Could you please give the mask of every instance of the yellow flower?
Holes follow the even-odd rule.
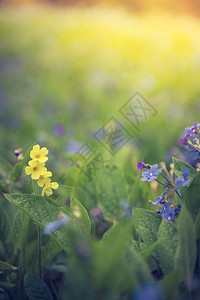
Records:
[[[43,166],[46,165],[42,162],[36,161],[37,160],[32,160],[27,163],[30,165],[25,168],[25,171],[27,175],[31,175],[32,180],[33,179],[37,179],[35,180],[39,179],[40,175],[44,175],[47,171],[47,169]]]
[[[48,178],[52,176],[52,173],[49,171],[47,171],[44,175],[40,175],[40,176],[37,182],[38,186],[43,187],[45,184]]]
[[[46,162],[48,159],[49,158],[45,156],[48,154],[48,151],[46,147],[44,147],[40,149],[40,147],[37,143],[37,145],[33,146],[33,150],[30,152],[30,156],[33,160],[37,160],[41,162]]]
[[[46,194],[48,196],[52,195],[53,193],[52,189],[57,189],[59,186],[57,182],[51,182],[50,178],[47,178],[46,183],[45,181],[45,185],[42,191],[42,196],[44,196]]]

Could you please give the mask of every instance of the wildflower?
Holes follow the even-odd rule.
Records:
[[[179,213],[181,210],[181,208],[182,204],[180,203],[178,204],[177,205],[177,206],[174,210],[175,215]]]
[[[46,224],[44,229],[43,230],[43,234],[47,235],[48,234],[55,231],[59,230],[62,226],[70,221],[70,218],[62,213],[58,215],[58,220],[54,221],[55,222],[50,222]]]
[[[139,171],[145,167],[144,161],[144,157],[142,160],[142,161],[137,164],[137,169],[138,167],[137,171]]]
[[[33,150],[30,153],[30,157],[34,160],[36,160],[42,162],[46,162],[48,159],[49,158],[45,156],[48,154],[48,151],[46,147],[44,147],[40,149],[40,147],[37,143],[37,145],[33,146]]]
[[[40,176],[37,182],[38,186],[43,187],[45,184],[48,178],[52,176],[52,173],[49,171],[47,171],[44,175],[40,175]]]
[[[94,218],[98,220],[103,219],[103,214],[102,210],[98,207],[94,207],[91,212],[91,214]]]
[[[154,206],[160,204],[164,204],[165,202],[165,195],[170,191],[168,190],[170,189],[166,188],[163,193],[163,194],[156,198],[156,201],[154,202],[150,201],[152,202],[149,204]]]
[[[54,129],[54,134],[57,136],[62,136],[64,134],[65,130],[65,126],[63,124],[59,123],[57,124],[55,124]]]
[[[57,182],[51,182],[50,178],[47,178],[44,186],[42,192],[42,196],[44,196],[46,194],[48,196],[52,195],[53,193],[52,189],[58,189],[59,186]]]
[[[188,143],[189,137],[191,136],[187,135],[185,136],[184,137],[179,139],[178,144],[181,146],[186,146]]]
[[[179,186],[184,186],[188,184],[189,182],[188,175],[189,177],[190,170],[188,168],[184,168],[183,171],[182,176],[184,177],[178,177],[175,182],[176,185]]]
[[[164,218],[168,220],[168,221],[173,222],[175,213],[173,208],[172,207],[169,203],[167,203],[163,205],[160,212],[163,219]]]
[[[192,135],[191,134],[197,133],[198,129],[199,129],[200,125],[198,122],[194,122],[193,125],[193,126],[185,128],[185,130],[186,134]]]
[[[154,164],[150,169],[151,170],[146,170],[142,172],[142,176],[144,176],[139,180],[143,181],[147,181],[150,182],[156,180],[158,174],[160,174],[162,170],[162,168],[156,169],[158,168],[158,164]]]
[[[27,163],[30,165],[25,168],[25,171],[27,175],[31,175],[32,180],[33,179],[37,179],[35,180],[39,179],[40,176],[45,174],[47,171],[46,167],[43,166],[46,165],[42,162],[36,161],[37,160],[32,160]]]
[[[139,171],[144,168],[150,169],[151,166],[149,164],[145,164],[144,162],[144,158],[143,157],[142,161],[137,164],[137,169],[138,167],[137,171]]]
[[[122,200],[121,203],[121,205],[124,211],[125,215],[125,216],[127,219],[131,219],[132,215],[132,208],[131,207],[126,200]]]
[[[195,160],[199,158],[200,158],[200,136],[198,134],[194,134],[196,135],[191,136],[188,142],[188,146],[185,148],[189,151],[192,152],[192,159]]]

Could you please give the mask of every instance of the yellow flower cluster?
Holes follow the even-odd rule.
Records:
[[[37,180],[37,182],[38,186],[43,187],[42,192],[42,196],[46,195],[49,196],[53,193],[52,189],[57,189],[59,186],[57,182],[51,182],[50,176],[51,178],[52,174],[45,166],[45,163],[48,159],[47,155],[48,151],[46,147],[44,147],[40,149],[40,147],[37,143],[37,145],[33,146],[33,150],[30,153],[31,160],[28,162],[28,166],[25,169],[26,174],[31,176],[32,179]]]

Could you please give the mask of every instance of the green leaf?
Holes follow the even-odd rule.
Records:
[[[33,219],[39,226],[43,228],[47,222],[52,222],[58,219],[58,214],[63,209],[56,204],[56,203],[49,199],[36,195],[29,195],[23,194],[25,195],[11,194],[4,194],[4,196],[12,203],[14,204],[19,208],[26,212],[25,213],[29,215],[31,219]],[[60,230],[49,234],[49,235],[53,237],[56,241],[62,248],[63,249],[68,252],[69,250],[68,246],[68,241],[66,238],[66,236],[62,230]]]
[[[178,243],[178,233],[177,229],[174,224],[170,222],[165,219],[163,219],[159,229],[158,236],[158,242],[159,240],[158,248],[160,260],[160,264],[163,272],[166,274],[173,270],[174,264],[174,258],[176,251]]]
[[[50,291],[44,282],[40,279],[30,274],[26,274],[24,278],[24,284],[25,290],[29,299],[30,300],[53,300],[53,298]]]
[[[147,262],[148,262],[148,261],[157,245],[158,245],[158,241],[155,242],[146,248],[144,249],[139,253],[143,259]]]
[[[0,241],[6,241],[10,230],[10,225],[7,214],[5,212],[2,206],[0,206]]]
[[[78,207],[81,215],[80,218],[81,224],[82,224],[85,231],[89,236],[91,232],[91,222],[88,214],[86,209],[85,208],[76,198],[72,196],[72,198],[70,200],[70,206],[73,210],[74,207]]]
[[[27,215],[26,215],[22,226],[21,229],[21,230],[18,242],[18,247],[21,251],[24,248],[27,242],[28,237],[29,233],[29,229],[30,217]]]
[[[6,290],[13,289],[11,288],[15,287],[15,284],[10,283],[6,282],[4,282],[0,281],[0,287],[4,288]]]
[[[25,152],[24,159],[21,161],[16,163],[13,168],[10,174],[10,177],[13,182],[16,182],[21,174],[22,174],[24,166],[28,163],[29,160],[31,160],[30,157],[30,151],[31,151],[33,147],[32,145],[26,153]]]
[[[192,275],[196,260],[197,251],[196,246],[196,237],[195,226],[191,216],[188,211],[186,207],[186,206],[183,205],[178,221],[178,245],[175,257],[175,268],[180,270],[181,275],[182,279],[189,280],[190,280]]]
[[[125,179],[123,175],[121,170],[116,166],[106,166],[106,167],[98,172],[94,180],[96,184],[96,188],[98,196],[98,203],[103,212],[105,219],[109,220],[113,220],[116,216],[123,212],[121,204],[121,200],[123,199],[127,199],[127,189]]]
[[[195,225],[196,229],[197,239],[200,239],[200,212],[199,212],[196,218]]]
[[[157,235],[162,218],[159,214],[155,213],[145,209],[139,208],[134,208],[133,211],[133,220],[135,227],[141,238],[147,247],[154,243],[157,239]]]
[[[5,262],[1,261],[0,262],[0,271],[8,270],[12,270],[13,271],[17,270],[17,267],[11,265]]]
[[[164,289],[164,300],[169,300],[177,299],[176,297],[177,295],[180,282],[180,272],[177,270],[173,270],[173,271],[167,274],[161,282]]]
[[[172,156],[172,160],[174,165],[174,172],[178,177],[182,177],[182,173],[184,168],[188,168],[190,170],[189,177],[188,175],[189,180],[192,180],[197,173],[197,171],[192,167],[186,163]]]
[[[183,201],[186,205],[188,210],[193,218],[195,220],[197,216],[200,211],[200,197],[199,199],[200,191],[200,172],[198,172],[196,176],[193,179],[187,190],[185,192],[183,197]]]
[[[17,210],[14,217],[12,228],[12,237],[14,241],[19,241],[20,239],[21,231],[25,217],[25,214],[23,210],[19,209],[17,209]]]

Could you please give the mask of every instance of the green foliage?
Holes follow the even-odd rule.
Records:
[[[24,278],[24,284],[25,290],[27,294],[29,300],[42,300],[40,299],[47,300],[53,300],[53,298],[48,288],[42,280],[30,274],[26,274]]]
[[[0,206],[0,241],[6,241],[10,230],[10,224],[8,218],[8,217],[2,206]]]
[[[122,213],[122,209],[121,202],[123,199],[127,199],[127,189],[125,179],[120,169],[116,166],[115,165],[111,166],[107,165],[103,170],[99,170],[94,180],[96,187],[98,198],[98,203],[103,212],[104,216],[107,220],[112,220]]]
[[[154,243],[157,239],[157,236],[159,228],[161,221],[161,216],[153,212],[146,210],[147,209],[134,208],[133,211],[133,221],[136,229],[143,242],[145,243],[145,247],[147,247]]]
[[[174,165],[174,172],[177,176],[178,177],[182,177],[182,175],[184,168],[188,168],[190,171],[188,178],[190,180],[192,180],[197,173],[197,171],[192,167],[188,164],[172,156],[172,160]]]
[[[8,200],[19,208],[21,209],[40,226],[43,228],[47,222],[52,222],[56,220],[57,220],[59,212],[62,210],[56,203],[49,199],[44,198],[41,196],[35,195],[31,195],[5,194],[5,196]],[[56,231],[58,232],[50,233],[50,234],[56,241],[59,245],[60,247],[66,251],[68,251],[68,242],[65,237],[62,231]]]
[[[200,172],[198,172],[196,176],[193,179],[187,190],[186,190],[184,194],[183,201],[186,205],[188,210],[190,213],[193,219],[194,220],[195,220],[200,211],[200,203],[199,199],[200,191]]]
[[[188,211],[186,207],[187,206],[183,206],[179,217],[178,224],[178,245],[175,257],[175,268],[180,270],[181,278],[190,281],[191,279],[195,264],[196,260],[197,251],[196,246],[196,235],[195,226],[191,216]]]
[[[11,265],[5,262],[1,261],[0,262],[0,272],[3,271],[7,270],[16,271],[17,269],[17,267]]]
[[[178,243],[178,234],[177,229],[174,224],[170,222],[165,219],[163,219],[158,232],[158,238],[159,244],[158,248],[160,260],[160,265],[164,274],[166,274],[172,271],[174,267],[174,258],[176,251]]]

